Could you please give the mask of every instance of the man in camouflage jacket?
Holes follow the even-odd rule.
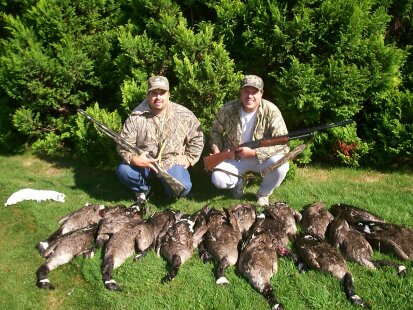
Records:
[[[121,181],[129,187],[137,196],[138,202],[145,202],[151,187],[148,180],[157,170],[153,165],[155,161],[173,177],[182,183],[187,189],[181,193],[181,197],[188,194],[192,186],[189,173],[187,169],[198,161],[204,146],[204,136],[199,121],[192,112],[183,106],[169,100],[169,83],[166,77],[156,76],[148,79],[148,97],[134,109],[124,124],[121,135],[129,143],[136,146],[144,152],[140,155],[132,154],[118,145],[117,150],[123,161],[118,167],[116,171]],[[163,182],[166,194],[173,196],[173,191]]]
[[[240,99],[228,102],[219,110],[211,130],[211,153],[214,154],[227,149],[235,149],[236,158],[227,160],[216,166],[212,174],[212,182],[216,187],[224,189],[232,189],[234,198],[240,198],[244,191],[246,183],[241,176],[248,171],[261,172],[267,167],[283,157],[289,150],[288,145],[278,145],[253,149],[246,147],[237,147],[242,143],[263,138],[269,138],[289,133],[288,132],[280,110],[272,103],[262,98],[264,85],[260,77],[253,75],[246,75],[241,84]],[[264,177],[257,193],[258,204],[262,206],[268,205],[270,195],[283,181],[289,169],[288,161]]]

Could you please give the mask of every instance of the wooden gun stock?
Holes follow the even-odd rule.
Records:
[[[228,159],[232,159],[235,158],[235,151],[233,150],[226,150],[228,151],[224,151],[217,153],[213,154],[203,157],[204,165],[206,170],[211,170],[219,164],[224,161]]]

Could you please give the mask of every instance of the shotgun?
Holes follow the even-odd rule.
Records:
[[[78,112],[83,116],[94,123],[101,132],[108,136],[113,140],[119,145],[128,151],[138,155],[142,154],[142,151],[138,147],[134,146],[129,143],[117,133],[98,121],[90,115],[83,110],[79,108]],[[153,165],[158,171],[156,174],[156,176],[163,180],[170,188],[177,198],[186,188],[181,182],[169,174],[159,166],[158,162],[154,162]],[[147,154],[146,157],[150,158]]]
[[[294,131],[288,134],[275,137],[271,138],[264,138],[244,143],[239,145],[239,147],[248,147],[252,149],[277,145],[281,145],[286,144],[289,140],[306,138],[307,137],[312,136],[315,132],[332,128],[347,125],[354,121],[350,119],[339,122],[328,124],[306,129],[302,130]],[[225,160],[235,158],[237,152],[235,148],[231,150],[225,150],[218,153],[213,154],[203,157],[204,165],[206,170],[211,170],[219,164]]]

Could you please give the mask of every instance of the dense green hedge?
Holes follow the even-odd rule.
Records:
[[[78,107],[86,109],[114,129],[118,130],[127,115],[145,96],[147,77],[159,73],[168,77],[172,86],[172,99],[190,108],[200,119],[207,134],[215,112],[223,103],[238,96],[239,82],[243,74],[257,74],[263,77],[265,84],[264,97],[278,105],[283,112],[289,129],[293,130],[350,118],[356,121],[355,125],[337,129],[317,135],[302,162],[309,162],[310,158],[339,164],[384,166],[411,163],[413,146],[413,68],[410,42],[413,42],[412,0],[319,0],[286,1],[240,0],[203,1],[193,0],[102,0],[80,1],[58,0],[29,0],[11,1],[0,0],[1,15],[0,84],[0,142],[3,150],[19,150],[29,145],[40,152],[52,155],[74,154],[98,165],[111,165],[118,160],[111,142],[102,137],[75,112]]]

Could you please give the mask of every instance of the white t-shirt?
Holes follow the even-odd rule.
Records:
[[[241,122],[242,128],[240,140],[240,144],[247,142],[249,142],[252,140],[253,130],[257,113],[257,111],[252,112],[248,113],[244,111],[241,106]]]

